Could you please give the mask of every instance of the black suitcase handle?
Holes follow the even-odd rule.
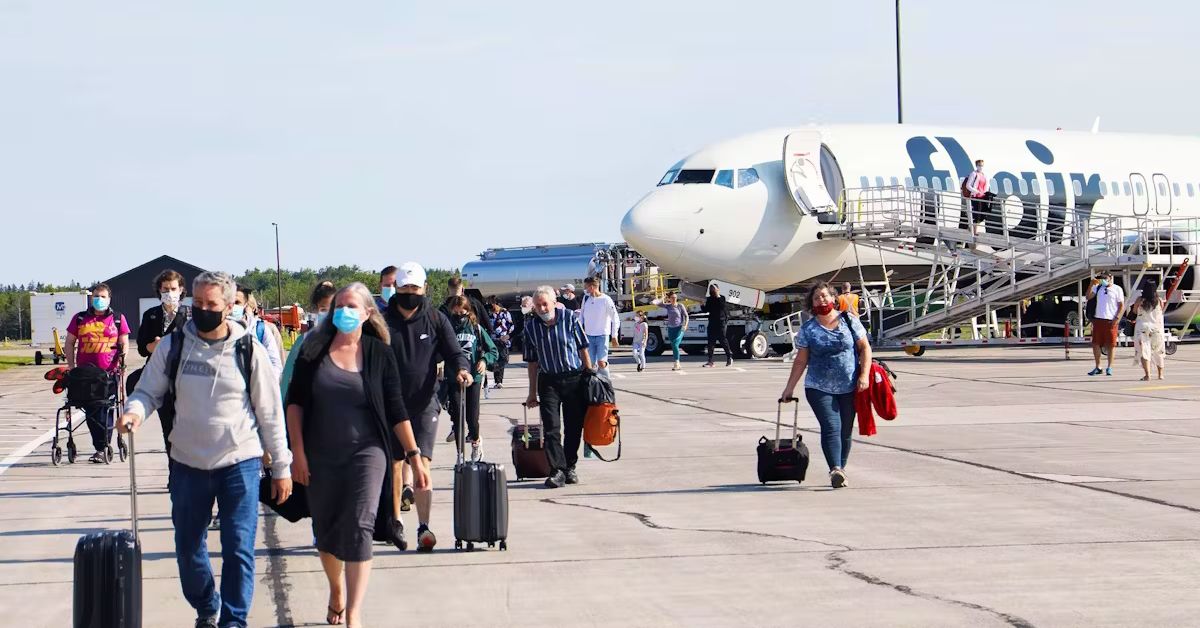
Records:
[[[523,423],[526,437],[525,446],[528,447],[528,436],[530,433],[528,415],[528,408],[523,402],[521,405],[523,409]],[[539,444],[544,445],[544,435],[543,430],[539,430]]]
[[[779,399],[777,407],[777,414],[775,440],[772,447],[774,452],[780,451],[780,442],[782,419],[782,409],[785,404],[794,403],[793,431],[791,440],[794,448],[798,433],[798,419],[800,406],[797,398],[793,397]]]
[[[467,421],[466,412],[466,396],[467,384],[459,382],[459,387],[460,391],[458,403],[459,413],[458,425],[455,427],[457,452],[457,465],[462,466],[465,462],[464,450],[465,448],[465,434]]]
[[[128,434],[128,458],[130,474],[131,519],[132,523],[132,533],[135,541],[139,541],[138,524],[137,491],[135,461],[134,431],[130,430]]]

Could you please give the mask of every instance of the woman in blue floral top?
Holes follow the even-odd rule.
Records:
[[[836,309],[837,297],[830,283],[821,282],[808,291],[806,304],[813,317],[805,322],[795,336],[794,345],[796,354],[789,377],[780,400],[793,400],[794,389],[807,369],[805,381],[805,395],[820,425],[822,450],[830,471],[831,485],[837,489],[847,485],[845,470],[851,446],[855,414],[855,393],[867,389],[872,354],[865,330],[857,318],[844,315]]]

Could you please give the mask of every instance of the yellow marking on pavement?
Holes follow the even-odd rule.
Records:
[[[1197,386],[1191,385],[1158,385],[1156,386],[1148,386],[1122,389],[1125,391],[1155,391],[1179,389],[1195,388]]]

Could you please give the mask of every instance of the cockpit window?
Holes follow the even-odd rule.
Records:
[[[670,184],[674,182],[679,173],[679,170],[672,169],[674,170],[670,170],[665,174],[657,185],[659,186],[666,185]]]
[[[724,186],[732,189],[734,186],[733,170],[719,170],[716,176],[715,183],[718,185]]]
[[[716,170],[685,170],[680,171],[674,182],[678,184],[701,183],[712,183]]]
[[[759,181],[759,177],[757,171],[753,168],[747,168],[737,170],[737,187],[739,188],[748,186]]]

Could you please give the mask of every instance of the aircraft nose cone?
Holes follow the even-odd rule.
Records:
[[[656,191],[652,191],[628,211],[622,221],[620,229],[624,240],[640,253],[657,264],[665,264],[675,261],[682,253],[684,242],[684,230],[682,218],[677,208],[666,202]]]

